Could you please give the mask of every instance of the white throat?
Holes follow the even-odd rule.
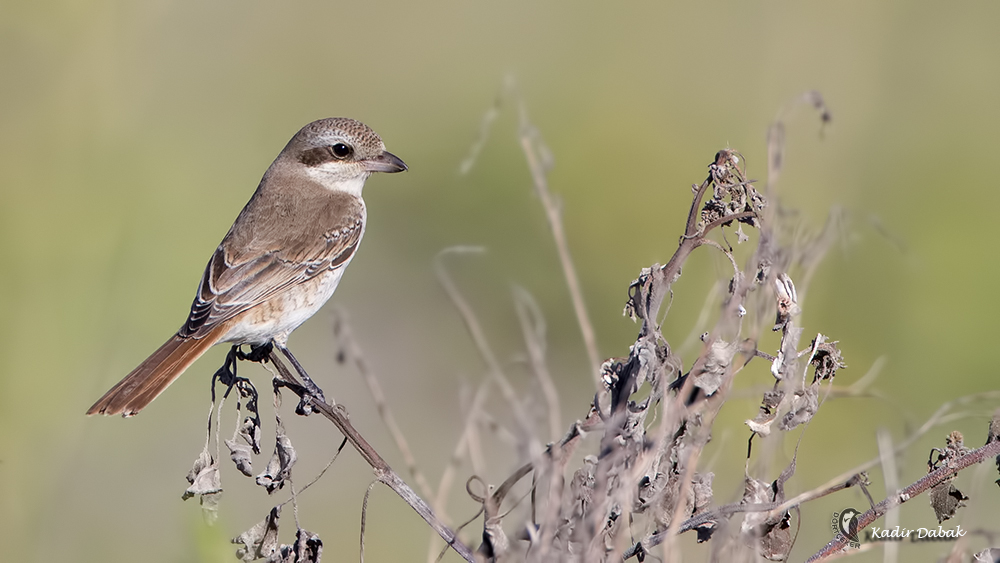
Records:
[[[326,163],[321,165],[310,167],[306,167],[306,174],[325,188],[332,191],[345,192],[361,199],[364,185],[370,173],[366,173],[359,175],[345,175],[342,166],[338,163]]]

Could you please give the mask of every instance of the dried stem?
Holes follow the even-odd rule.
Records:
[[[355,365],[365,381],[376,405],[377,410],[401,454],[409,472],[414,479],[422,495],[428,498],[433,497],[433,491],[426,479],[420,471],[406,439],[398,425],[390,409],[378,380],[369,368],[364,356],[353,335],[346,313],[338,308],[335,312],[335,333],[339,338],[348,357],[354,361]],[[435,506],[440,511],[440,507]]]
[[[321,414],[333,423],[337,428],[351,443],[365,461],[371,466],[377,481],[386,485],[391,489],[422,517],[427,524],[457,553],[470,563],[475,563],[475,558],[470,548],[460,541],[453,530],[440,521],[430,506],[411,489],[391,468],[388,464],[351,424],[342,406],[334,407],[318,399],[316,395],[308,391],[272,351],[267,358],[277,369],[281,377],[281,384],[300,397],[300,407],[305,406]]]
[[[523,288],[515,287],[514,291],[516,311],[520,322],[531,367],[545,398],[549,420],[550,436],[552,440],[557,438],[561,430],[561,412],[558,392],[552,379],[546,364],[545,353],[545,326],[537,305],[531,295]]]
[[[903,490],[888,497],[858,517],[858,533],[890,510],[916,497],[957,474],[963,469],[1000,455],[1000,441],[994,441],[984,446],[959,457],[952,459],[945,465],[929,473]],[[807,563],[822,561],[828,559],[846,546],[849,540],[840,533],[833,540],[807,560]]]
[[[526,109],[521,105],[521,125],[520,142],[531,173],[535,188],[546,214],[572,301],[574,309],[590,362],[591,371],[597,390],[602,388],[599,372],[601,363],[594,329],[588,314],[579,280],[571,257],[562,222],[561,210],[548,189],[547,174],[536,144],[537,132],[528,120]]]
[[[994,400],[1000,398],[1000,391],[992,391],[962,397],[945,403],[918,429],[911,435],[896,445],[892,452],[894,456],[906,450],[922,436],[937,425],[955,419],[945,415],[955,406],[962,406],[980,400]],[[779,513],[824,495],[826,491],[840,483],[877,465],[881,462],[881,455],[848,470],[829,480],[825,483],[784,502],[774,509],[772,513]]]
[[[444,256],[451,253],[467,253],[482,252],[482,248],[474,247],[451,247],[441,251],[438,255],[435,267],[440,282],[460,314],[491,376],[495,381],[514,413],[517,420],[520,425],[525,438],[530,438],[533,434],[529,418],[499,363],[472,308],[464,298],[445,268],[443,261]]]

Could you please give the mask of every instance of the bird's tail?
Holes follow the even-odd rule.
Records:
[[[225,331],[221,325],[201,338],[174,336],[164,344],[103,396],[87,411],[87,415],[99,414],[110,415],[121,414],[126,417],[133,416],[150,403],[192,364],[212,346],[217,342]]]

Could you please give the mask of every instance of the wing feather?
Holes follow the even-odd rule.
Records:
[[[365,212],[363,201],[350,195],[323,190],[317,197],[298,197],[295,203],[299,209],[277,214],[280,218],[293,217],[298,221],[274,221],[274,202],[259,192],[251,199],[211,258],[203,275],[187,321],[178,334],[199,338],[221,323],[268,300],[283,291],[323,273],[343,266],[354,253],[362,237]],[[262,228],[259,223],[261,213],[272,213]]]

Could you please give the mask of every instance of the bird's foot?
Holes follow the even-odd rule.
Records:
[[[268,359],[273,349],[273,343],[269,342],[262,345],[250,345],[250,351],[246,353],[243,352],[240,347],[234,347],[238,359],[260,363]]]

